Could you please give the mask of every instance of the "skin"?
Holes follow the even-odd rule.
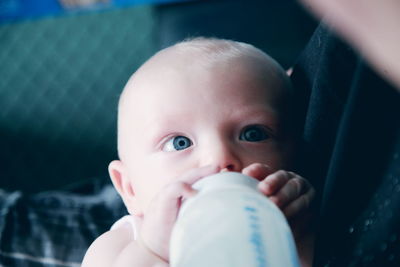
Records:
[[[354,46],[369,62],[376,71],[393,84],[396,89],[400,92],[400,53],[398,48],[400,41],[399,26],[400,28],[400,1],[396,0],[387,0],[383,1],[369,0],[339,0],[331,1],[309,0],[301,0],[304,6],[319,17],[323,17],[326,23],[332,26],[337,32]]]
[[[110,163],[109,172],[115,187],[121,196],[129,212],[141,218],[138,240],[134,241],[128,237],[130,229],[119,229],[106,233],[93,243],[86,256],[82,266],[168,266],[169,240],[182,198],[188,198],[197,193],[190,186],[198,180],[208,175],[222,171],[241,172],[260,180],[259,190],[277,204],[289,219],[298,217],[307,211],[314,196],[314,190],[306,180],[292,172],[282,171],[290,166],[293,144],[287,117],[287,105],[286,101],[289,90],[277,67],[266,59],[260,62],[251,57],[244,57],[233,59],[228,62],[216,62],[205,65],[191,63],[194,55],[190,53],[177,53],[177,48],[171,47],[159,53],[138,70],[128,83],[122,96],[119,109],[119,147],[120,159]],[[176,150],[172,142],[179,136],[183,136],[189,145],[181,150]],[[243,138],[243,133],[255,128],[263,137],[256,140]],[[119,249],[104,256],[105,247],[111,244]],[[123,240],[117,238],[118,234],[124,236]]]

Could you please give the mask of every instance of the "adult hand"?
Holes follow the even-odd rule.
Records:
[[[400,1],[396,0],[385,0],[381,1],[373,0],[300,0],[310,11],[318,16],[323,18],[329,24],[341,35],[357,48],[372,65],[377,72],[394,84],[395,87],[400,91],[400,10]]]

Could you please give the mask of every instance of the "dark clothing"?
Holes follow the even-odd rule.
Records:
[[[305,115],[303,154],[303,161],[299,162],[301,173],[313,182],[319,194],[320,206],[320,225],[317,237],[315,256],[315,266],[400,266],[400,93],[374,73],[360,57],[347,45],[334,36],[328,29],[320,25],[294,69],[292,78],[298,94],[299,106]]]

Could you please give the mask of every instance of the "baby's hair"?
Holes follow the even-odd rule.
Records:
[[[224,58],[241,56],[245,54],[252,54],[256,53],[260,54],[264,54],[261,50],[249,44],[244,43],[236,41],[225,39],[212,38],[200,37],[186,39],[174,45],[178,52],[181,51],[186,53],[189,49],[193,52],[199,52],[209,59],[216,59],[221,60]]]
[[[253,46],[253,45],[237,41],[227,39],[223,39],[208,37],[195,37],[193,38],[188,38],[172,46],[176,51],[178,53],[187,53],[189,52],[201,55],[201,57],[197,58],[199,63],[208,63],[228,61],[236,58],[243,57],[247,57],[261,59],[265,59],[271,63],[278,66],[280,65],[273,59],[261,50]]]

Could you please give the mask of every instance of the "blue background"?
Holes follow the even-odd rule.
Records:
[[[50,15],[57,15],[74,13],[91,10],[99,10],[122,6],[127,6],[137,4],[147,4],[192,1],[190,0],[112,0],[107,3],[102,3],[89,6],[65,9],[58,0],[0,0],[0,22],[6,22],[33,18]]]

